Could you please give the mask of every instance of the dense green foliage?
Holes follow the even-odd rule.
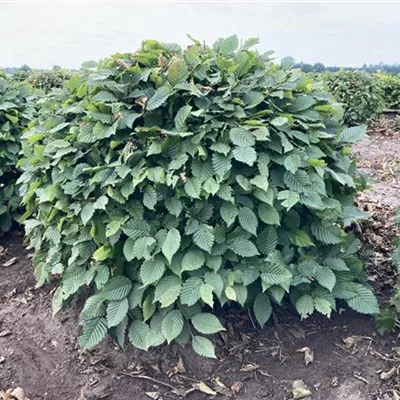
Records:
[[[383,74],[381,73],[376,76],[378,80],[383,92],[382,97],[383,95],[383,101],[386,108],[393,109],[400,109],[400,75],[395,75]]]
[[[20,201],[20,199],[16,191],[15,184],[19,174],[16,164],[19,156],[20,146],[20,139],[22,131],[33,117],[35,113],[32,96],[30,88],[25,85],[18,84],[10,80],[0,71],[0,232],[4,232],[9,230],[12,224],[12,220],[17,217]]]
[[[301,69],[303,72],[308,73],[312,72],[316,73],[327,72],[350,71],[362,71],[366,72],[371,73],[381,72],[389,74],[400,74],[400,64],[388,64],[384,63],[372,64],[368,64],[364,63],[361,67],[337,66],[325,66],[323,63],[319,62],[312,64],[310,63],[300,62],[295,64],[295,67]]]
[[[384,106],[382,95],[382,90],[376,78],[371,75],[364,72],[354,71],[339,71],[341,72],[325,74],[323,77],[330,91],[338,102],[343,103],[344,111],[344,120],[346,124],[355,125],[366,122],[371,119],[379,116]]]
[[[274,305],[290,300],[303,319],[316,311],[328,316],[336,307],[336,299],[342,299],[360,313],[376,313],[378,308],[375,296],[363,283],[362,265],[355,255],[359,242],[343,228],[364,215],[353,204],[354,194],[364,184],[348,154],[350,144],[362,138],[365,127],[345,128],[340,124],[341,110],[328,94],[319,91],[311,78],[291,68],[291,59],[284,59],[280,65],[273,64],[268,53],[261,55],[249,49],[258,41],[252,38],[241,44],[235,36],[217,41],[211,49],[198,42],[182,51],[178,45],[147,40],[136,53],[119,54],[107,59],[85,77],[74,76],[66,85],[68,94],[58,109],[51,100],[45,114],[24,137],[21,185],[27,210],[24,220],[31,247],[35,249],[34,270],[39,285],[51,280],[59,282],[53,301],[55,313],[73,295],[89,285],[93,289],[80,316],[84,331],[79,341],[83,348],[93,347],[110,331],[123,346],[126,330],[131,343],[141,350],[175,340],[182,344],[190,340],[195,351],[204,356],[215,357],[212,342],[205,336],[222,330],[223,326],[209,310],[233,302],[252,309],[261,327],[268,321]]]
[[[71,72],[65,69],[58,67],[53,67],[53,70],[34,71],[28,76],[27,81],[35,88],[40,89],[47,93],[55,88],[62,88],[65,81],[71,77]]]

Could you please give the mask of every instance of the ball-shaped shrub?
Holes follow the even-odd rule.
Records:
[[[11,228],[13,219],[17,218],[19,209],[20,200],[15,185],[17,179],[20,173],[16,166],[19,156],[21,146],[20,139],[23,131],[34,116],[35,112],[31,90],[28,86],[15,82],[0,71],[0,232],[2,233],[7,231]]]
[[[24,200],[32,215],[25,222],[31,245],[35,250],[34,263],[38,284],[55,279],[59,285],[54,295],[55,312],[75,293],[89,286],[93,292],[82,312],[83,333],[79,340],[84,349],[96,345],[110,330],[122,345],[126,331],[132,344],[141,350],[175,340],[182,344],[190,340],[196,352],[205,356],[214,357],[213,343],[205,336],[222,330],[223,326],[210,310],[234,302],[252,309],[261,327],[269,318],[274,306],[290,300],[304,319],[315,311],[329,316],[336,306],[336,298],[345,299],[352,308],[365,313],[376,313],[377,305],[373,293],[362,284],[362,265],[355,255],[357,240],[342,228],[363,215],[353,206],[353,197],[359,185],[357,170],[348,156],[349,144],[363,136],[364,128],[345,129],[336,119],[337,111],[326,94],[315,90],[311,79],[291,68],[289,58],[275,65],[268,56],[249,49],[257,40],[251,39],[241,44],[233,36],[219,41],[211,48],[197,42],[183,50],[178,46],[149,40],[136,53],[116,55],[107,59],[80,81],[77,77],[68,83],[69,97],[53,118],[49,118],[26,135],[23,182]]]
[[[333,73],[324,74],[324,79],[330,91],[336,100],[343,104],[344,112],[344,122],[349,125],[355,125],[366,122],[373,118],[379,117],[382,111],[384,105],[383,100],[383,92],[376,77],[365,72],[359,71],[342,71]]]
[[[400,109],[400,74],[396,75],[392,75],[384,73],[380,73],[376,75],[376,76],[383,91],[383,101],[386,108],[393,109]]]

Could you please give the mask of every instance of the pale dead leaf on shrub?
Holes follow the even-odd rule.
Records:
[[[296,352],[304,353],[304,357],[305,365],[307,366],[314,361],[314,354],[313,350],[309,347],[304,347],[295,351],[298,351]]]
[[[212,389],[203,382],[198,382],[193,385],[194,388],[199,391],[206,394],[214,396],[217,395],[217,392]]]
[[[396,372],[397,368],[395,367],[393,367],[393,368],[386,372],[385,371],[381,372],[380,377],[381,380],[387,380],[394,376],[394,375]]]
[[[240,372],[252,372],[260,368],[261,367],[257,364],[252,364],[251,363],[244,365],[241,369],[240,367]]]

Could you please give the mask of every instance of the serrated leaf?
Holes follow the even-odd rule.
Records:
[[[92,203],[87,203],[82,209],[81,214],[81,218],[84,225],[85,225],[90,221],[94,214],[95,210],[94,204]]]
[[[176,253],[179,250],[181,242],[181,236],[179,232],[176,228],[171,228],[168,232],[162,247],[162,252],[167,259],[169,263],[170,264],[171,264],[172,258]]]
[[[167,76],[169,83],[173,86],[174,86],[185,81],[188,77],[189,76],[189,72],[186,64],[183,58],[173,58],[171,63],[170,64],[167,72]]]
[[[177,310],[172,310],[163,318],[161,328],[162,332],[168,343],[169,343],[177,337],[179,336],[182,331],[184,324],[183,317],[181,311]]]
[[[254,146],[255,144],[255,139],[251,132],[243,128],[232,128],[229,133],[230,139],[232,143],[240,147]]]
[[[265,266],[264,271],[261,275],[262,280],[271,285],[278,284],[282,284],[286,282],[292,278],[292,274],[291,273],[288,269],[281,265],[277,265],[271,264],[269,265]]]
[[[219,51],[224,55],[228,55],[232,53],[237,49],[239,45],[239,41],[236,35],[232,35],[232,36],[222,40],[219,45]]]
[[[225,330],[216,316],[212,314],[208,313],[201,313],[197,314],[190,319],[195,329],[199,332],[205,334],[213,334]]]
[[[300,197],[298,193],[290,190],[283,190],[285,191],[280,191],[277,196],[278,200],[283,200],[281,204],[284,207],[289,211],[290,209],[300,201]]]
[[[129,329],[128,336],[130,341],[133,346],[139,349],[147,351],[149,346],[148,347],[147,341],[146,339],[149,331],[149,327],[146,323],[139,321],[133,321]]]
[[[276,247],[278,240],[278,238],[277,233],[275,228],[271,226],[268,226],[260,232],[258,236],[257,243],[257,247],[261,253],[267,255],[273,251]]]
[[[220,208],[220,213],[223,220],[224,220],[228,227],[232,225],[236,218],[239,212],[238,208],[233,204],[228,202],[223,202],[223,203]]]
[[[202,280],[196,277],[191,277],[184,282],[181,290],[180,297],[182,304],[187,304],[185,305],[191,306],[195,304],[200,298],[200,289],[203,283]]]
[[[318,297],[314,299],[314,304],[315,310],[328,317],[329,318],[331,314],[332,309],[331,304],[328,300],[321,298]]]
[[[175,198],[169,198],[165,200],[165,205],[169,213],[177,217],[179,216],[183,209],[183,206],[181,201]]]
[[[256,236],[257,236],[257,234],[258,220],[256,215],[250,208],[246,207],[240,207],[239,209],[238,218],[239,222],[242,227],[242,228]]]
[[[234,240],[229,245],[230,250],[231,250],[236,254],[242,257],[252,257],[260,254],[259,253],[257,249],[257,248],[254,244],[254,243],[247,239],[242,238],[238,238]]]
[[[314,302],[313,298],[309,295],[302,295],[296,302],[295,307],[297,311],[300,315],[302,319],[306,318],[311,315],[314,311]]]
[[[185,190],[185,191],[190,198],[196,199],[200,199],[201,186],[201,182],[194,177],[190,177],[192,178],[188,178],[184,186]]]
[[[192,107],[188,105],[185,105],[179,109],[174,119],[175,124],[175,128],[179,131],[184,131],[185,123],[185,122],[187,118],[190,114]]]
[[[278,211],[272,206],[268,204],[262,203],[260,203],[258,207],[258,213],[259,217],[265,224],[272,225],[280,225],[280,217]]]
[[[156,90],[154,94],[149,100],[146,106],[146,109],[150,111],[156,109],[162,105],[168,98],[173,93],[172,90],[173,89],[169,86],[162,86]]]
[[[140,259],[145,259],[150,258],[150,252],[149,252],[152,247],[156,242],[154,238],[150,237],[141,237],[135,240],[129,237],[124,244],[123,251],[125,257],[127,261],[131,261],[135,258]]]
[[[101,290],[100,294],[104,299],[109,300],[121,300],[126,297],[129,293],[132,287],[132,283],[127,277],[121,276],[117,276],[110,279]]]
[[[254,148],[249,146],[245,147],[235,147],[232,153],[235,159],[238,161],[248,165],[251,166],[253,165],[257,158],[257,154]]]
[[[205,255],[203,251],[199,250],[192,250],[187,252],[184,256],[182,260],[182,272],[185,271],[191,271],[196,270],[200,268],[204,265],[205,261]]]
[[[353,297],[347,300],[347,302],[351,308],[360,313],[365,314],[379,314],[379,308],[378,303],[374,295],[371,290],[360,284],[354,283],[352,285],[352,289],[354,293]]]
[[[299,229],[289,233],[288,235],[290,242],[299,247],[305,247],[314,246],[313,242],[307,233]]]
[[[253,305],[253,311],[256,318],[261,327],[263,327],[270,317],[272,313],[272,308],[270,300],[267,294],[265,292],[263,293],[259,293],[255,299]]]
[[[104,337],[106,336],[107,332],[107,326],[105,318],[95,318],[97,319],[90,320],[86,322],[83,329],[83,333],[79,337],[78,341],[80,346],[83,350],[87,350],[92,348],[99,344]]]
[[[201,356],[211,358],[216,358],[214,346],[212,342],[208,339],[200,336],[195,335],[192,340],[192,346],[195,352]]]
[[[163,275],[165,271],[165,262],[162,257],[157,255],[152,259],[147,260],[142,263],[140,270],[140,277],[144,285],[149,285],[159,280]]]
[[[342,242],[341,233],[340,229],[336,226],[331,224],[325,224],[313,223],[311,226],[311,230],[316,239],[320,241],[325,244],[337,244]]]
[[[153,210],[157,202],[157,194],[155,190],[155,189],[150,186],[146,186],[143,196],[143,203],[148,209]]]
[[[367,126],[365,125],[359,125],[361,126],[356,126],[348,128],[343,129],[339,136],[339,140],[344,143],[355,143],[361,139],[365,136],[367,130]]]
[[[209,253],[211,253],[212,248],[214,243],[214,237],[213,228],[207,225],[203,224],[199,226],[199,228],[194,232],[193,237],[193,242],[200,248],[205,251]]]
[[[180,278],[171,275],[167,275],[157,284],[154,296],[154,302],[159,301],[162,307],[167,307],[174,303],[180,295],[181,289],[181,282]]]
[[[232,165],[231,164],[230,157],[221,154],[215,153],[213,153],[212,158],[212,162],[214,173],[218,176],[222,178],[225,174],[226,173],[231,170]]]
[[[122,300],[112,301],[109,302],[107,306],[107,315],[106,313],[107,324],[109,328],[116,326],[124,319],[127,314],[129,308],[129,304],[127,298],[123,298]]]
[[[315,275],[315,279],[317,280],[320,285],[326,288],[330,291],[332,291],[336,283],[336,277],[334,273],[327,267],[320,267],[322,268],[318,269]]]
[[[204,283],[200,288],[200,295],[201,299],[204,303],[209,305],[212,309],[214,305],[213,295],[214,289],[214,287],[213,286],[207,283]]]

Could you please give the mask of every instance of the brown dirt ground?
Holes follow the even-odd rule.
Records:
[[[78,299],[67,310],[52,318],[49,287],[36,290],[28,251],[23,248],[21,233],[16,231],[0,241],[5,250],[0,258],[0,389],[22,387],[30,400],[87,400],[108,399],[117,400],[178,399],[184,396],[189,400],[235,397],[244,400],[273,399],[293,399],[291,388],[293,381],[302,379],[313,394],[308,399],[335,400],[400,400],[400,343],[397,334],[377,335],[370,317],[359,315],[341,307],[330,320],[315,316],[302,322],[290,308],[279,311],[272,322],[261,331],[255,328],[246,312],[233,310],[224,315],[227,332],[216,338],[218,360],[210,360],[199,357],[192,350],[174,345],[144,353],[127,346],[123,353],[111,339],[107,339],[93,352],[81,354],[77,345],[78,328],[75,324],[83,301]],[[364,169],[373,163],[374,176],[379,180],[360,200],[360,206],[371,213],[371,220],[356,227],[359,234],[366,242],[361,253],[366,259],[369,279],[381,300],[387,300],[394,277],[394,270],[390,263],[391,239],[396,233],[393,222],[395,206],[400,206],[400,186],[384,178],[386,167],[380,161],[382,156],[400,157],[400,142],[392,137],[377,138],[372,136],[371,141],[362,143],[355,148],[357,156],[362,157]],[[304,353],[296,351],[307,347],[314,352],[314,361],[305,366]],[[5,267],[4,263],[16,256],[15,264]],[[13,398],[3,395],[6,400]]]

